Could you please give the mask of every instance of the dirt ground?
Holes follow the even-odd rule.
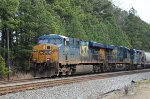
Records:
[[[97,98],[98,99],[150,99],[150,80],[144,80],[142,81],[138,81],[134,83],[133,83],[129,86],[125,86],[124,88],[114,91],[113,91],[109,93],[107,93]]]
[[[29,73],[17,73],[15,74],[10,76],[10,81],[13,80],[11,81],[15,80],[19,80],[28,79],[32,79],[34,77]],[[1,81],[8,81],[7,75],[6,77],[2,79],[1,77],[0,80]]]

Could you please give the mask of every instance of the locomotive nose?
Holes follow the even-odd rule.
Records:
[[[46,44],[40,44],[34,47],[33,48],[33,56],[32,54],[33,57],[32,58],[33,62],[40,63],[44,63],[49,62],[49,63],[54,61],[54,57],[56,57],[56,55],[53,55],[54,51],[54,49],[58,49],[58,47],[54,45]]]
[[[33,62],[39,63],[43,63],[47,61],[50,61],[50,58],[51,46],[47,44],[39,44],[41,45],[34,46],[33,49],[33,56],[32,54],[33,57],[32,58]]]

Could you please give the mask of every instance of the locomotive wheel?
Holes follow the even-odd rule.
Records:
[[[69,74],[67,70],[66,75],[67,77]]]
[[[104,72],[104,68],[101,64],[100,68],[102,73]]]
[[[93,69],[94,73],[98,72],[98,66],[97,65],[93,65]]]
[[[110,68],[113,73],[116,69],[116,66],[112,65]]]
[[[134,65],[134,69],[137,69],[137,65]]]
[[[74,75],[76,71],[76,69],[72,68],[71,75]]]
[[[130,65],[130,70],[133,70],[133,64]]]
[[[101,71],[101,66],[99,65],[97,65],[97,72],[100,73]]]
[[[62,77],[62,72],[59,72],[59,77]]]
[[[36,70],[34,68],[33,73],[33,77],[36,77]]]
[[[93,65],[93,69],[94,73],[96,73],[96,69],[95,65]]]
[[[125,70],[130,70],[130,65],[128,64],[125,65]]]
[[[143,64],[141,64],[142,69],[146,68],[145,67],[145,65]]]
[[[101,72],[100,68],[99,66],[98,73],[100,73]]]
[[[99,65],[93,65],[93,72],[96,73],[100,73],[101,71],[101,66]]]
[[[104,65],[103,68],[103,72],[110,72],[110,67],[107,66],[109,65]]]

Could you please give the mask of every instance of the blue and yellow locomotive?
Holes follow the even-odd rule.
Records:
[[[139,65],[139,67],[144,67],[145,61],[145,55],[143,51],[139,50],[131,49],[124,47],[104,44],[91,41],[83,41],[79,39],[74,38],[70,38],[65,36],[55,34],[51,34],[49,35],[45,35],[38,38],[38,45],[37,45],[33,47],[33,52],[32,56],[34,72],[35,76],[42,77],[48,77],[62,75],[72,75],[76,73],[93,72],[100,72],[111,71],[122,70],[137,69]]]

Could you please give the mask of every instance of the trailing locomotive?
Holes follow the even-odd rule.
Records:
[[[76,73],[79,71],[82,73],[88,70],[91,72],[101,72],[121,70],[128,70],[132,69],[143,68],[145,67],[146,59],[146,55],[144,51],[140,50],[131,49],[124,47],[104,44],[91,41],[83,41],[75,38],[71,38],[64,36],[55,34],[51,34],[49,35],[45,35],[38,38],[38,45],[34,46],[33,48],[33,52],[32,57],[33,63],[34,75],[40,77],[48,77],[62,75],[72,75]]]

